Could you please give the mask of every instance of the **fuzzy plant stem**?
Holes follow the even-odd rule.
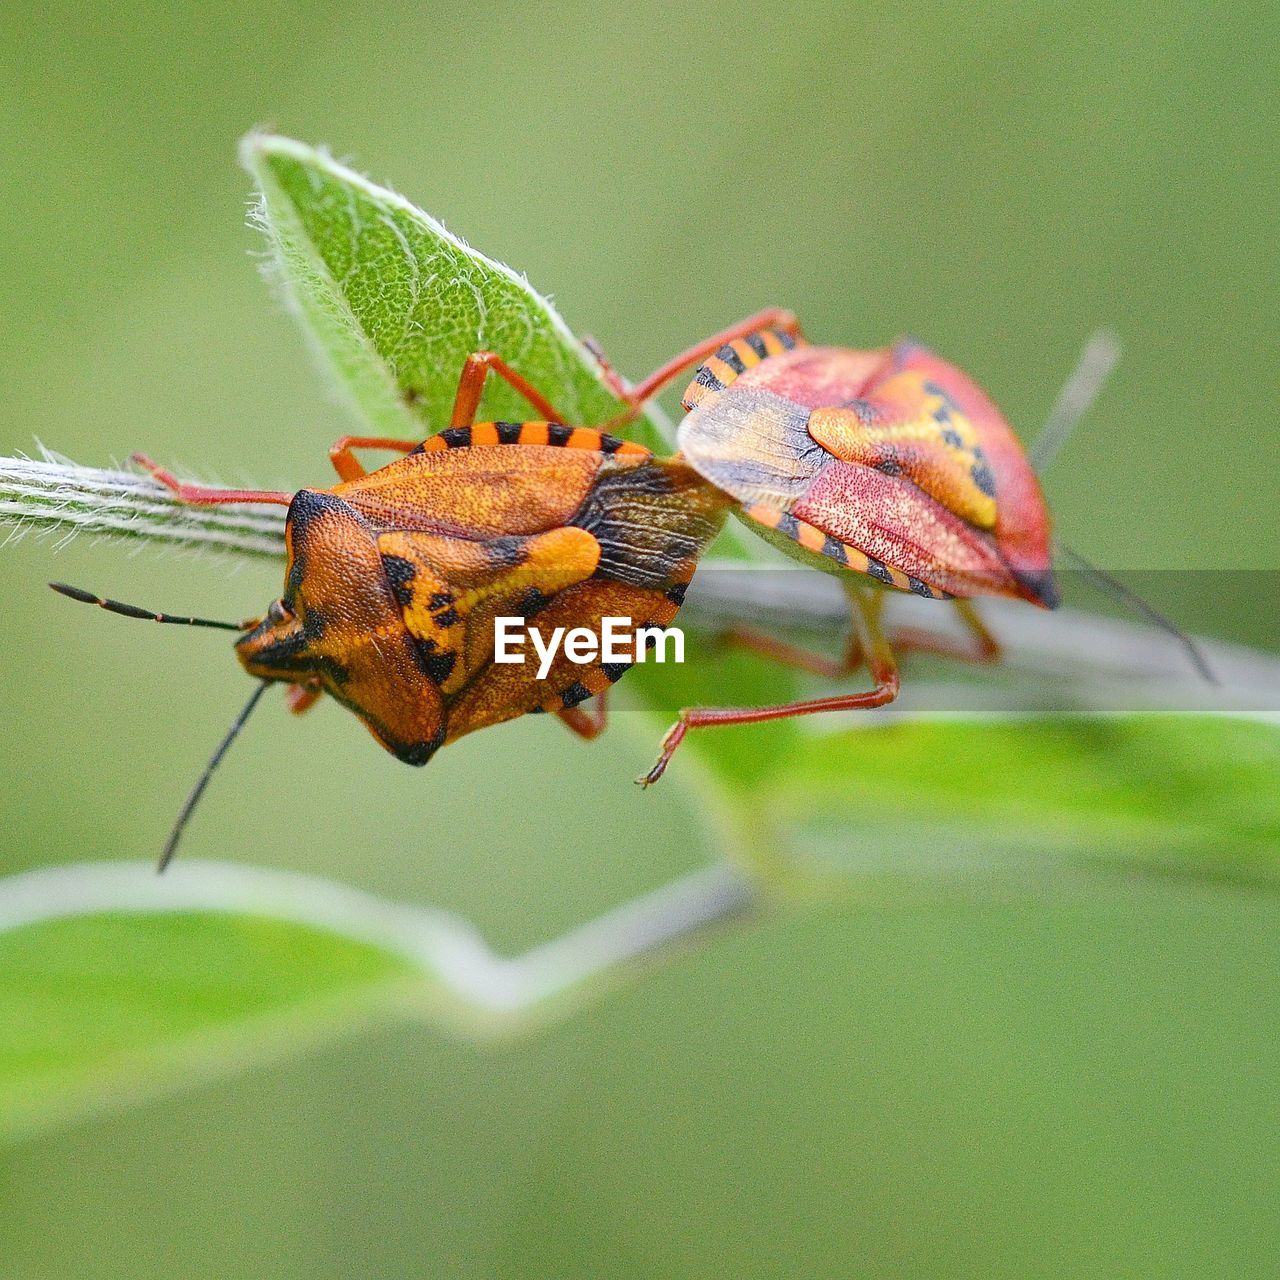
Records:
[[[282,558],[284,554],[284,517],[280,508],[186,505],[154,480],[133,470],[84,468],[44,450],[39,458],[16,457],[0,459],[0,527],[8,527],[10,540],[31,531],[56,537],[60,544],[81,533],[220,551],[248,557]]]
[[[30,533],[56,538],[58,546],[81,533],[122,540],[137,540],[249,558],[284,559],[284,510],[278,506],[235,505],[200,507],[182,503],[150,476],[129,470],[85,468],[45,450],[40,458],[0,458],[0,529],[8,528],[8,541]],[[1176,647],[1153,637],[1150,629],[1068,610],[1050,616],[1012,601],[984,601],[984,612],[1006,641],[1011,669],[1061,674],[1064,666],[1083,679],[1162,681],[1198,706],[1259,710],[1259,685],[1276,679],[1273,660],[1232,646],[1202,644],[1224,684],[1212,694]],[[768,622],[829,635],[842,630],[848,618],[842,594],[825,575],[708,559],[701,565],[689,598],[688,622],[710,631]],[[1086,371],[1109,368],[1110,353],[1105,351]],[[934,609],[928,619],[945,630],[948,622]]]

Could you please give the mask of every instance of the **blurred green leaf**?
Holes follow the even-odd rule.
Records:
[[[772,778],[761,810],[795,865],[826,869],[857,880],[862,893],[881,885],[896,900],[921,887],[934,897],[972,882],[1043,890],[1057,878],[1142,873],[1191,876],[1273,886],[1280,882],[1280,728],[1274,723],[1208,715],[1143,715],[1014,720],[906,722],[811,737],[790,752],[784,767]]]
[[[376,434],[411,439],[447,427],[459,374],[467,356],[480,348],[498,352],[551,400],[569,424],[594,425],[614,417],[622,407],[600,381],[595,362],[550,304],[516,273],[470,248],[410,202],[341,165],[322,152],[284,137],[252,133],[242,142],[241,159],[263,192],[258,218],[270,241],[275,272],[319,349],[323,360]],[[535,415],[530,405],[501,379],[489,378],[482,404],[486,416],[523,421]],[[640,420],[636,432],[656,448],[663,444],[652,424]]]
[[[152,1095],[178,1082],[227,1073],[283,1052],[295,1052],[336,1031],[375,1019],[386,995],[410,970],[410,964],[387,950],[291,922],[241,915],[126,912],[51,919],[0,932],[0,1136],[14,1135],[77,1113]]]
[[[634,965],[648,965],[669,940],[685,940],[701,926],[755,911],[751,887],[727,866],[711,867],[676,880],[513,958],[497,955],[465,920],[444,911],[391,902],[323,878],[232,864],[197,862],[178,865],[161,881],[147,863],[70,864],[0,879],[0,1141],[94,1110],[124,1105],[183,1083],[226,1074],[398,1015],[417,1019],[473,1041],[530,1031],[592,999]]]

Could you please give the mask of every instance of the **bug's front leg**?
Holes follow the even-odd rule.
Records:
[[[226,489],[180,482],[170,471],[161,467],[145,454],[136,453],[130,456],[132,461],[145,469],[159,482],[174,493],[181,502],[192,505],[211,505],[237,503],[282,505],[288,507],[292,501],[292,495],[277,491]]]

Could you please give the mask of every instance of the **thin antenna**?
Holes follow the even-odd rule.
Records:
[[[227,751],[242,729],[267,688],[271,682],[263,679],[237,717],[213,754],[197,782],[186,799],[160,857],[157,869],[158,874],[163,874],[173,858],[186,825],[203,794],[211,778]]]
[[[1176,639],[1184,648],[1197,671],[1206,682],[1212,685],[1219,684],[1218,678],[1196,642],[1168,618],[1138,594],[1110,574],[1094,566],[1078,553],[1059,540],[1056,547],[1098,590],[1133,608],[1155,625]]]
[[[1086,341],[1075,368],[1063,386],[1039,434],[1029,448],[1029,456],[1036,473],[1043,473],[1052,463],[1084,415],[1095,401],[1120,357],[1122,348],[1116,332],[1106,328],[1094,331]]]
[[[73,600],[97,606],[108,611],[128,617],[165,623],[239,631],[245,630],[242,626],[236,624],[194,617],[159,613],[98,596],[62,583],[50,582],[49,586],[56,592]]]

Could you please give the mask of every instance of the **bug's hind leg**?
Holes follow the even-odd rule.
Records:
[[[770,308],[745,319],[692,346],[670,360],[629,391],[623,398],[636,410],[681,373],[700,363],[729,342],[764,329],[773,328],[798,336],[800,331],[799,322],[794,314],[782,308]]]
[[[580,706],[564,709],[557,713],[562,722],[579,737],[587,741],[593,740],[601,735],[606,729],[608,722],[607,689],[593,698],[594,714],[589,714]]]
[[[852,628],[843,655],[835,658],[808,650],[779,639],[765,632],[750,627],[733,627],[720,635],[721,643],[745,649],[784,665],[801,669],[826,678],[837,679],[849,676],[864,664],[864,651],[861,637],[857,628]]]
[[[601,377],[605,384],[618,400],[628,401],[632,393],[632,389],[625,379],[617,372],[599,341],[589,334],[583,334],[580,339],[582,345],[596,362]]]
[[[973,638],[973,643],[967,644],[952,638],[913,628],[897,630],[890,638],[891,647],[900,655],[913,652],[929,654],[977,664],[994,664],[1002,661],[1003,649],[999,641],[986,625],[970,600],[958,599],[953,602],[960,618]]]
[[[682,709],[677,720],[664,737],[659,758],[651,770],[637,781],[644,786],[650,785],[660,778],[689,729],[755,723],[829,711],[873,709],[893,702],[899,690],[899,677],[894,654],[880,627],[881,597],[850,583],[847,589],[852,607],[854,638],[874,680],[874,687],[870,690],[766,707],[742,708],[695,707]]]
[[[600,347],[593,339],[586,345],[599,363],[604,380],[614,394],[628,406],[627,410],[609,423],[608,427],[621,426],[635,419],[643,405],[683,372],[700,363],[728,343],[764,329],[777,329],[796,337],[800,335],[799,321],[792,312],[779,308],[769,308],[728,327],[681,352],[634,386],[627,385],[611,366]]]
[[[159,482],[174,493],[179,500],[189,505],[210,505],[235,503],[280,505],[289,507],[293,495],[277,491],[227,489],[182,483],[169,471],[159,466],[145,454],[136,453],[131,456],[132,461],[145,469]]]

